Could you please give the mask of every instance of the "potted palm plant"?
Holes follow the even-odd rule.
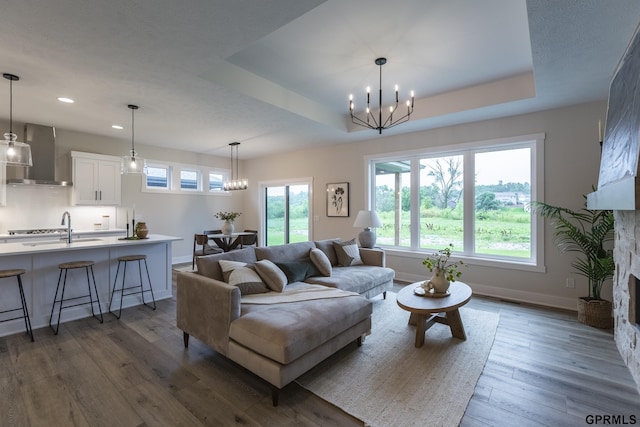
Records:
[[[581,297],[578,301],[578,318],[582,323],[599,328],[610,328],[612,320],[612,303],[601,298],[601,291],[604,284],[613,277],[615,266],[612,249],[606,248],[608,242],[613,241],[614,221],[613,210],[591,210],[584,208],[578,211],[533,201],[531,205],[533,211],[550,220],[555,229],[555,243],[562,252],[578,252],[582,254],[572,264],[578,274],[588,278],[589,294],[585,297]]]

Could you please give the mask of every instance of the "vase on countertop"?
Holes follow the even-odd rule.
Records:
[[[226,221],[222,224],[221,229],[222,233],[225,235],[229,235],[233,234],[234,230],[234,223],[230,221]]]
[[[149,230],[148,229],[146,222],[138,222],[136,225],[135,234],[138,238],[143,239],[147,238]]]

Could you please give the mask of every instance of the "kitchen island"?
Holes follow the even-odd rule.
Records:
[[[45,240],[16,242],[0,244],[0,269],[25,269],[26,273],[22,277],[24,290],[33,329],[48,326],[48,324],[59,274],[58,264],[65,262],[91,260],[95,262],[94,271],[102,313],[108,313],[108,306],[117,266],[117,258],[124,255],[142,254],[146,255],[156,301],[172,297],[171,262],[172,258],[171,243],[182,238],[160,235],[149,235],[148,239],[128,240],[115,236],[93,237],[75,237],[70,244],[55,238]],[[20,299],[16,284],[9,279],[3,279],[0,289],[1,310],[20,306]],[[69,296],[87,294],[87,279],[84,271],[79,270],[69,273],[65,294]],[[91,316],[91,311],[89,305],[63,309],[61,323],[68,321]],[[0,324],[0,336],[24,332],[24,320],[19,319]],[[127,285],[134,283],[133,280],[139,280],[137,265],[127,268]],[[138,305],[142,303],[139,295],[124,296],[123,307]]]

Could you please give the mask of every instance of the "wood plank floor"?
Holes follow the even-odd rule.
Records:
[[[175,326],[175,299],[159,301],[156,312],[144,306],[124,309],[121,321],[105,314],[105,324],[89,318],[63,324],[57,337],[47,328],[36,330],[33,344],[24,333],[0,338],[0,426],[355,426],[364,424],[293,383],[283,390],[278,407],[272,408],[269,385],[193,338],[187,351],[183,349],[182,334]],[[492,351],[461,424],[465,426],[587,426],[586,415],[634,415],[640,421],[640,396],[614,345],[610,331],[602,331],[579,324],[574,313],[551,310],[474,297],[467,307],[500,313],[501,317]]]

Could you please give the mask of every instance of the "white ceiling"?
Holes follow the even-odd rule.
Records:
[[[42,124],[130,140],[131,113],[126,104],[137,104],[135,142],[226,156],[229,142],[240,141],[239,157],[248,158],[321,144],[334,144],[379,137],[376,132],[349,124],[348,95],[353,93],[356,106],[362,108],[368,84],[374,93],[378,90],[379,70],[373,60],[382,56],[389,60],[382,70],[384,104],[388,104],[395,83],[399,85],[401,102],[412,89],[416,92],[416,109],[410,121],[382,134],[389,135],[564,106],[606,98],[612,74],[640,19],[640,3],[636,0],[414,0],[233,0],[109,0],[35,0],[3,1],[0,10],[1,43],[0,48],[0,71],[21,76],[13,87],[14,121]],[[0,117],[9,118],[9,81],[0,80]],[[60,95],[77,100],[71,105],[56,101]],[[123,125],[125,130],[113,130],[111,124]]]

